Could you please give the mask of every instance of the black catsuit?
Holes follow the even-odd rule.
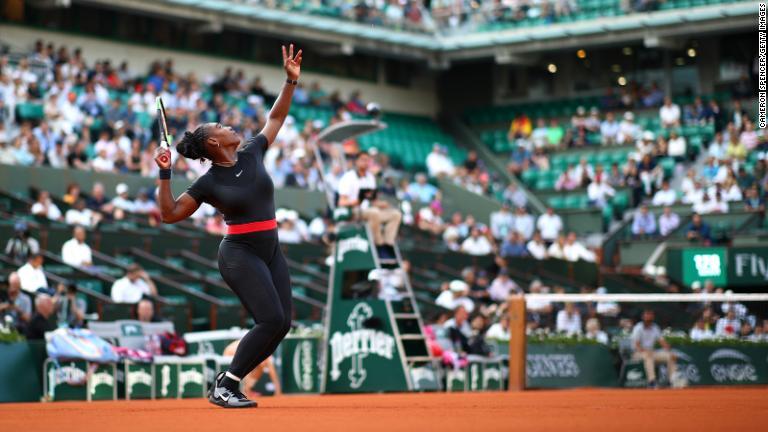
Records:
[[[241,340],[229,369],[231,373],[240,378],[245,376],[273,353],[290,328],[292,309],[290,279],[287,264],[280,248],[276,229],[241,234],[227,234],[219,245],[218,266],[223,279],[231,288],[254,319],[255,325]],[[188,188],[187,193],[199,203],[206,202],[212,205],[222,213],[227,224],[232,225],[275,219],[274,196],[274,185],[263,164],[263,156],[268,144],[266,137],[260,134],[250,139],[238,152],[236,165],[229,167],[214,165]]]

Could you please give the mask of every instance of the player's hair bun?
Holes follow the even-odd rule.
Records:
[[[205,142],[206,138],[204,129],[201,125],[193,132],[185,131],[183,136],[176,146],[177,152],[186,158],[194,160],[207,158],[207,154],[205,151]]]

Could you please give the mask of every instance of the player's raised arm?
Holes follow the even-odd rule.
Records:
[[[199,206],[198,202],[186,193],[183,193],[178,199],[174,199],[171,191],[170,182],[171,163],[170,150],[167,148],[159,147],[156,152],[155,156],[155,160],[160,170],[160,178],[157,199],[161,213],[161,218],[164,223],[175,223],[188,217],[196,211]]]
[[[265,126],[261,132],[270,144],[274,141],[288,114],[290,107],[295,87],[298,83],[302,58],[302,50],[299,50],[294,56],[294,45],[290,44],[288,50],[282,45],[283,66],[285,70],[287,77],[280,93],[268,115],[267,121]]]

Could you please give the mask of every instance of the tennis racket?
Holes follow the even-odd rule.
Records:
[[[156,100],[158,119],[160,139],[160,144],[162,148],[167,149],[170,147],[172,138],[168,132],[166,112],[163,103],[162,98],[158,96]],[[164,155],[160,158],[163,163],[167,163],[168,159],[168,155]]]

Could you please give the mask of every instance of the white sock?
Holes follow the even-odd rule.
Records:
[[[231,372],[227,371],[225,374],[225,376],[237,382],[240,382],[241,380],[241,378],[239,378],[232,374]]]

